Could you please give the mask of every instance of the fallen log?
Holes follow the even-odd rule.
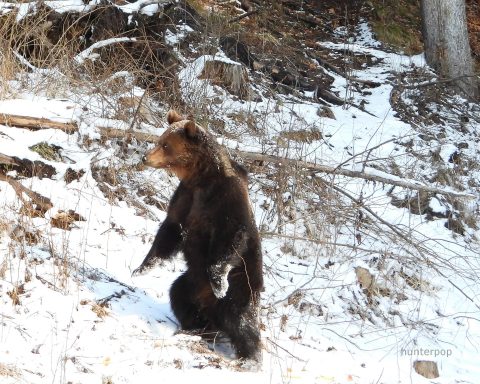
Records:
[[[67,133],[71,133],[77,131],[79,126],[74,122],[60,122],[45,118],[32,117],[28,116],[24,116],[0,113],[0,124],[8,126],[15,127],[26,128],[35,130],[52,128],[61,130]]]
[[[475,199],[474,195],[449,189],[442,188],[426,185],[414,180],[405,179],[368,167],[364,168],[360,171],[341,167],[337,167],[276,156],[230,149],[230,151],[234,153],[241,158],[250,161],[256,161],[274,163],[285,166],[287,165],[305,169],[315,173],[323,173],[356,178],[388,184],[414,190],[440,194],[452,197],[457,197],[471,199]],[[25,126],[24,124],[16,125],[17,122],[21,123],[25,121],[29,122],[33,129],[53,128],[60,129],[67,132],[71,130],[77,130],[76,124],[71,122],[67,123],[54,122],[50,120],[42,118],[23,117],[19,120],[12,119],[12,115],[0,114],[0,124],[5,120],[11,121],[11,126]],[[159,136],[153,134],[137,131],[130,129],[126,130],[104,127],[98,127],[102,136],[106,138],[118,138],[129,139],[134,138],[139,141],[149,142],[154,143],[158,141]]]

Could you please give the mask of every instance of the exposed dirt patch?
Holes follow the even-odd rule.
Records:
[[[30,178],[31,177],[37,177],[41,179],[45,177],[48,178],[52,178],[56,173],[56,169],[52,166],[38,160],[32,161],[28,159],[21,159],[14,156],[13,158],[12,156],[13,164],[0,164],[0,171],[6,173],[10,171],[16,171],[18,176]]]
[[[64,179],[67,184],[71,183],[71,182],[76,180],[77,182],[85,173],[86,172],[82,169],[78,171],[73,170],[72,168],[68,168],[65,173],[64,175]]]

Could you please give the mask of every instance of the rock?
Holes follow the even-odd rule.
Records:
[[[327,106],[322,106],[318,108],[317,113],[318,116],[321,117],[337,120],[334,113],[331,108],[330,108]]]
[[[439,373],[438,368],[436,362],[424,360],[418,360],[414,362],[413,366],[416,372],[426,378],[431,379],[437,378],[439,377]]]
[[[375,285],[375,279],[373,275],[366,269],[362,267],[357,267],[356,266],[355,271],[357,278],[357,280],[361,286],[364,290],[371,291],[374,289]]]

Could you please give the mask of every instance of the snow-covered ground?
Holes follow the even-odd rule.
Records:
[[[263,368],[258,372],[242,372],[225,340],[207,346],[196,336],[177,333],[177,324],[169,306],[168,288],[185,267],[180,256],[146,276],[131,278],[131,271],[141,263],[165,214],[158,206],[147,204],[138,191],[151,189],[167,203],[177,181],[161,170],[133,170],[147,146],[141,143],[100,140],[99,126],[130,127],[115,117],[100,97],[79,89],[64,90],[53,98],[22,88],[22,83],[11,82],[16,97],[0,101],[0,113],[40,117],[78,124],[79,131],[69,134],[52,128],[33,131],[0,125],[0,154],[41,161],[54,167],[57,173],[51,178],[21,178],[21,184],[50,199],[54,206],[42,217],[31,217],[22,210],[23,203],[9,184],[0,181],[0,381],[6,383],[139,383],[184,381],[246,383],[480,383],[480,342],[479,231],[468,227],[463,237],[445,228],[446,217],[432,220],[391,205],[392,193],[405,194],[398,186],[393,192],[388,185],[342,176],[319,175],[326,182],[309,191],[301,188],[314,185],[308,175],[304,184],[286,174],[282,194],[289,218],[272,213],[276,202],[270,190],[277,188],[267,170],[251,174],[250,195],[263,241],[266,288],[262,301]],[[280,95],[255,101],[240,101],[198,77],[205,62],[224,55],[202,56],[193,61],[185,59],[179,78],[185,100],[191,104],[212,100],[209,113],[224,122],[227,135],[217,138],[230,148],[281,156],[350,169],[366,166],[385,172],[400,168],[405,176],[426,183],[433,171],[403,144],[411,140],[420,147],[415,128],[401,121],[390,103],[392,73],[411,71],[425,65],[422,58],[385,53],[373,43],[367,26],[362,26],[358,43],[347,46],[323,42],[322,47],[373,56],[377,64],[355,72],[353,76],[380,84],[363,94],[353,94],[352,105],[364,104],[364,109],[331,106],[335,119],[318,116],[319,103]],[[471,136],[448,128],[448,134],[436,142],[446,168],[454,166],[448,160],[458,148],[457,142],[469,141],[465,152],[474,157],[480,148]],[[121,198],[106,193],[94,173],[103,168],[118,184],[128,189]],[[417,374],[412,367],[415,360],[432,360],[438,363],[440,377],[431,381]],[[75,221],[69,231],[54,227],[51,221],[60,211],[76,211],[85,221]],[[43,142],[60,147],[58,160],[47,160],[29,148]],[[284,140],[284,132],[321,131],[321,137],[307,142]],[[246,135],[239,115],[252,115],[262,133]],[[333,196],[329,183],[361,201],[370,211],[354,207],[345,195]],[[465,208],[478,215],[479,192],[464,185],[476,199],[465,198]],[[368,294],[359,283],[362,269],[375,277]],[[348,86],[345,79],[334,73],[334,90],[345,96]],[[440,195],[429,203],[434,212],[443,212],[449,204]],[[64,176],[68,169],[85,172],[79,179],[66,183]],[[156,127],[144,123],[144,132],[160,134],[166,126],[163,122]],[[480,125],[471,120],[468,129],[470,133],[479,132]],[[164,115],[167,109],[157,106],[156,114]],[[34,84],[39,73],[26,75]],[[262,85],[257,83],[255,91],[262,95]],[[132,86],[132,95],[143,91]],[[478,180],[478,172],[468,176]]]

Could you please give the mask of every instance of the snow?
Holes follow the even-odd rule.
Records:
[[[60,122],[71,122],[78,113],[79,106],[67,100],[49,99],[48,98],[29,95],[30,99],[12,99],[0,100],[0,113],[22,116],[29,116],[37,118],[44,118]]]
[[[168,45],[173,46],[174,46],[180,43],[189,33],[193,32],[192,28],[186,24],[180,24],[182,25],[178,25],[174,28],[176,29],[176,33],[174,33],[168,29],[166,31],[165,37],[165,41]]]
[[[153,15],[158,12],[160,4],[163,2],[160,0],[157,2],[152,2],[152,0],[139,0],[135,2],[129,2],[124,5],[120,5],[117,7],[125,13],[130,14],[134,13],[139,12],[148,16]]]
[[[20,183],[52,200],[54,207],[43,218],[19,214],[23,204],[8,183],[0,182],[0,322],[0,366],[17,370],[17,376],[0,376],[2,383],[88,383],[109,382],[118,383],[186,381],[244,383],[431,383],[413,371],[412,362],[432,349],[442,375],[434,383],[480,382],[480,327],[477,304],[480,291],[473,277],[479,272],[478,241],[458,237],[445,227],[445,218],[427,222],[424,217],[391,205],[387,187],[337,175],[330,181],[344,191],[358,197],[378,216],[396,228],[408,229],[408,239],[422,245],[425,253],[423,263],[412,256],[413,245],[397,239],[386,226],[379,226],[373,234],[349,224],[337,229],[327,225],[339,208],[329,193],[314,195],[320,207],[316,217],[294,188],[282,197],[300,200],[293,209],[295,218],[276,231],[278,220],[264,206],[276,204],[265,191],[273,183],[265,174],[251,176],[250,195],[258,227],[262,228],[266,288],[262,300],[263,368],[258,372],[239,372],[227,346],[220,341],[209,350],[197,336],[177,334],[177,324],[169,306],[168,287],[186,268],[180,256],[144,276],[132,277],[131,273],[143,260],[166,213],[155,206],[144,206],[146,213],[141,215],[130,201],[106,195],[92,173],[95,166],[107,167],[120,184],[135,181],[159,191],[168,202],[177,182],[163,172],[149,169],[122,176],[121,167],[138,163],[142,149],[127,143],[128,157],[119,161],[117,144],[109,140],[106,145],[84,145],[84,139],[100,140],[100,126],[129,130],[130,123],[116,118],[99,97],[76,90],[60,100],[31,92],[0,101],[0,112],[78,123],[80,131],[70,134],[51,129],[34,131],[0,125],[0,153],[40,161],[54,166],[57,172],[53,179],[21,178]],[[383,52],[373,44],[365,24],[358,28],[364,40],[355,44],[318,43],[326,48],[372,55],[378,59],[372,68],[355,72],[356,77],[381,83],[367,96],[353,95],[353,105],[365,98],[367,113],[355,107],[332,107],[336,120],[319,118],[314,100],[302,100],[279,95],[277,99],[262,97],[262,101],[240,101],[229,96],[222,88],[198,78],[207,60],[222,60],[236,65],[220,53],[186,60],[179,77],[185,102],[194,105],[220,99],[220,103],[211,103],[211,113],[226,122],[226,132],[241,132],[241,124],[231,116],[235,113],[253,113],[264,136],[241,135],[218,137],[218,141],[231,148],[272,154],[356,170],[397,179],[387,171],[372,167],[371,159],[394,159],[399,166],[410,171],[402,180],[416,177],[421,171],[414,166],[417,161],[400,143],[416,136],[412,127],[398,119],[388,99],[392,86],[388,78],[393,71],[406,71],[426,65],[422,56],[412,57]],[[361,266],[372,272],[379,286],[389,286],[391,296],[378,296],[376,305],[369,303],[357,280],[354,269]],[[280,133],[301,129],[318,128],[325,139],[279,146]],[[57,145],[73,163],[46,160],[28,148],[40,142]],[[68,231],[53,227],[50,220],[58,211],[71,209],[85,218]],[[20,224],[26,230],[39,233],[41,240],[37,245],[10,237]],[[410,267],[403,272],[416,276],[423,289],[414,289],[397,274],[403,265]],[[440,148],[440,157],[446,166],[456,146],[446,141]],[[63,180],[67,168],[86,171],[82,177],[68,184]],[[343,96],[346,92],[346,80],[330,72],[335,79],[334,87]],[[429,201],[433,212],[445,212],[444,202],[437,197]],[[8,293],[21,286],[20,305],[14,305]],[[81,65],[99,44],[76,56]],[[144,1],[121,6],[127,12],[135,12]],[[229,288],[224,275],[218,298]],[[67,1],[62,7],[80,7],[81,1]],[[165,126],[158,125],[149,132],[159,134]],[[116,73],[112,78],[129,78],[127,73]],[[436,274],[424,265],[433,265],[443,276]],[[131,40],[124,38],[107,41],[102,44]],[[29,3],[19,6],[25,16]],[[168,44],[177,43],[172,33]]]
[[[76,56],[74,59],[80,65],[84,63],[87,58],[93,61],[99,56],[95,54],[94,55],[93,50],[113,44],[123,42],[135,42],[136,40],[135,38],[121,37],[115,37],[117,38],[112,38],[96,42]]]

